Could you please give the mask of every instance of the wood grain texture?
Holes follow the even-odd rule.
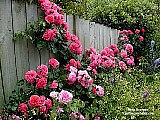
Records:
[[[89,32],[90,38],[89,37],[90,40],[90,44],[89,42],[90,46],[90,47],[94,47],[95,45],[95,22],[90,22],[89,25]]]
[[[32,69],[36,69],[39,64],[40,66],[40,57],[38,49],[36,48],[35,47],[29,40],[28,43],[28,48],[29,52],[28,50],[29,54],[28,52],[29,56],[29,68]],[[37,6],[33,4],[32,5],[28,5],[28,3],[26,3],[26,10],[27,16],[26,15],[27,20],[27,23],[34,22],[32,21],[37,21],[38,19],[37,10]],[[30,24],[27,24],[27,27],[29,27],[28,25]]]
[[[15,58],[14,48],[14,44],[12,40],[13,31],[12,28],[12,19],[11,0],[2,0],[0,4],[0,10],[2,13],[0,15],[0,20],[1,18],[0,25],[2,29],[1,30],[1,56],[0,57],[1,61],[1,85],[2,83],[3,82],[4,90],[5,94],[2,96],[5,96],[5,99],[8,100],[9,96],[10,96],[12,91],[15,87],[15,86],[17,79],[16,73]],[[3,78],[3,81],[2,80]]]
[[[73,19],[73,15],[68,15],[66,16],[67,18],[67,22],[69,27],[69,31],[72,35],[74,32],[74,28],[73,23],[74,25]]]

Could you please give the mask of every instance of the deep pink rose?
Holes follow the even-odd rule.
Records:
[[[38,78],[36,81],[36,86],[37,88],[41,88],[46,87],[47,83],[47,80],[44,76],[43,78]]]
[[[48,64],[52,66],[53,70],[54,69],[59,67],[59,63],[56,59],[52,58],[51,58],[48,63]]]
[[[50,86],[50,88],[53,88],[54,89],[58,87],[58,83],[55,79]]]

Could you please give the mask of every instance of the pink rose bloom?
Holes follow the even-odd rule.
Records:
[[[141,30],[143,34],[145,31],[145,29],[143,28]]]
[[[76,35],[72,34],[71,35],[71,39],[74,43],[75,42],[79,41],[78,37]]]
[[[27,72],[26,71],[25,78],[27,81],[28,82],[30,83],[34,83],[35,81],[35,79],[37,75],[36,71],[32,70],[31,70]]]
[[[55,79],[50,86],[50,88],[57,88],[58,87],[58,83]]]
[[[44,78],[38,78],[36,81],[36,86],[37,88],[41,88],[46,87],[47,83],[47,79],[43,77]]]
[[[47,98],[47,100],[45,100],[45,103],[47,107],[47,109],[51,109],[52,107],[52,101],[51,100]]]
[[[79,114],[79,120],[85,120],[84,116],[81,114]]]
[[[127,51],[126,50],[122,50],[120,54],[120,55],[123,59],[127,57],[128,55],[127,56]]]
[[[28,104],[32,107],[36,107],[40,106],[40,97],[37,95],[33,95],[30,97],[30,101],[29,99]]]
[[[124,40],[128,41],[128,36],[125,35],[123,36]]]
[[[52,31],[52,29],[45,30],[47,31],[44,33],[42,38],[43,38],[48,41],[51,41],[55,38],[57,31],[55,27]]]
[[[68,30],[66,33],[65,31],[65,39],[67,40],[71,40],[71,35]]]
[[[67,22],[65,21],[64,20],[62,26],[63,26],[65,31],[68,31],[69,27]]]
[[[77,73],[78,70],[76,70],[78,69],[72,66],[70,66],[70,72]]]
[[[59,63],[56,59],[52,58],[51,58],[48,63],[48,64],[52,66],[53,70],[54,69],[59,67]]]
[[[140,36],[139,39],[140,41],[144,41],[144,40],[143,36]]]
[[[49,22],[49,24],[54,22],[54,18],[53,14],[49,14],[51,15],[47,15],[45,18],[45,20],[48,24]]]
[[[123,34],[125,32],[121,31],[120,30],[119,34]]]
[[[127,68],[126,64],[122,61],[119,62],[119,66],[120,66],[122,70],[126,70]]]
[[[71,59],[69,63],[69,64],[66,65],[66,70],[73,72],[71,70],[71,66],[75,67],[76,68],[80,68],[81,66],[80,61],[77,61],[73,59]]]
[[[70,117],[74,118],[78,118],[79,116],[79,114],[75,112],[72,112],[70,115]]]
[[[78,75],[77,80],[78,78],[78,83],[82,85],[84,88],[88,88],[89,86],[93,84],[93,80],[89,75],[87,71],[85,69],[84,71],[80,70],[79,72],[78,70]]]
[[[113,62],[112,60],[108,58],[108,59],[103,62],[102,63],[103,66],[107,68],[110,68],[112,66]]]
[[[74,84],[74,82],[75,82],[77,78],[76,73],[72,72],[68,75],[67,83],[70,84]]]
[[[123,30],[123,33],[126,34],[129,32],[127,30]]]
[[[112,49],[115,55],[119,52],[119,50],[117,44],[112,44],[108,47]]]
[[[38,72],[37,73],[39,77],[47,77],[48,73],[48,67],[46,65],[42,64],[42,65],[37,67]]]
[[[46,1],[47,0],[38,0],[39,3],[42,3]]]
[[[96,86],[96,94],[99,96],[103,96],[104,94],[104,89],[100,86]]]
[[[132,56],[129,57],[131,58],[127,58],[127,64],[131,66],[134,66],[135,65],[134,61],[134,57]]]
[[[101,52],[104,50],[107,51],[105,53],[101,53],[102,57],[103,55],[106,56],[110,56],[108,57],[113,56],[114,56],[114,51],[108,47],[104,48]]]
[[[58,94],[60,93],[54,91],[50,93],[50,97],[52,98],[56,98],[57,99],[58,98]]]
[[[135,31],[136,34],[139,34],[140,32],[139,28],[138,30],[137,28]]]
[[[53,4],[53,3],[48,0],[45,0],[45,1],[41,3],[41,10],[46,10],[51,9],[51,8]]]
[[[130,31],[129,29],[127,32],[128,35],[131,35],[132,33],[131,29]]]
[[[71,51],[75,54],[80,55],[78,54],[82,54],[83,48],[82,50],[82,45],[80,41],[75,41],[77,42],[72,42],[69,47]]]
[[[59,113],[64,112],[63,109],[63,107],[62,109],[59,105],[57,108],[56,106],[56,111]]]
[[[12,114],[12,119],[16,120],[20,120],[20,117],[15,115],[16,114]],[[3,119],[0,117],[0,120],[8,120],[6,119],[8,118],[3,118]]]
[[[72,93],[71,93],[67,91],[63,90],[59,93],[58,98],[59,102],[65,104],[66,104],[71,101],[72,101],[73,96]]]
[[[40,96],[40,103],[41,107],[43,105],[45,105],[45,101],[46,97],[44,96]]]
[[[27,111],[28,107],[27,104],[23,103],[21,103],[18,108],[18,111],[20,111],[24,113],[24,117],[25,116],[27,115]]]
[[[124,37],[120,37],[120,41],[124,41],[125,40]]]
[[[40,106],[40,112],[41,114],[46,112],[46,108],[47,110],[46,106]]]
[[[133,46],[130,44],[124,44],[124,47],[127,52],[131,54],[133,53]]]
[[[92,47],[86,50],[87,57],[88,56],[90,56],[90,54],[97,54],[97,52],[95,48]]]
[[[100,118],[101,117],[97,116],[93,119],[96,120],[100,120]]]
[[[94,69],[92,70],[93,74],[93,75],[97,75],[97,73],[96,69]]]

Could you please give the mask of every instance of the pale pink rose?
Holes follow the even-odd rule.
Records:
[[[120,37],[120,41],[124,41],[126,39],[124,37]]]
[[[71,93],[67,91],[63,90],[59,93],[58,98],[59,102],[65,104],[66,104],[71,101],[72,101],[73,96],[72,93]]]
[[[35,81],[35,79],[37,75],[36,71],[32,70],[31,70],[27,72],[26,71],[25,78],[27,81],[28,82],[30,83],[34,83]]]
[[[100,86],[96,86],[96,94],[99,96],[103,96],[104,94],[104,88],[103,88]]]
[[[128,41],[128,37],[129,36],[125,35],[123,37],[125,41]]]
[[[57,108],[56,106],[56,111],[59,113],[64,112],[63,109],[63,107],[62,109],[59,105]]]
[[[58,83],[55,79],[50,86],[50,88],[57,88],[58,87]]]
[[[79,116],[80,115],[76,112],[72,112],[70,115],[70,117],[74,118],[78,118]]]
[[[12,119],[16,120],[20,120],[20,117],[15,115],[16,114],[12,114]],[[3,120],[8,120],[4,118],[3,118]],[[0,120],[2,120],[1,117]]]
[[[127,64],[131,66],[135,66],[134,59],[133,55],[132,57],[131,55],[130,58],[127,58]]]
[[[42,64],[42,65],[37,67],[37,71],[39,71],[37,73],[39,77],[47,77],[48,73],[48,67],[46,65]]]
[[[67,83],[70,84],[74,84],[74,82],[75,82],[77,78],[76,73],[72,72],[68,75]]]
[[[124,47],[127,52],[131,54],[133,53],[133,46],[130,44],[124,44]]]
[[[60,93],[53,91],[52,91],[49,96],[52,98],[56,98],[57,99],[58,98],[58,94]]]
[[[79,114],[79,120],[85,120],[85,117],[81,114]]]
[[[78,75],[77,79],[79,84],[81,84],[84,88],[88,88],[89,86],[93,84],[93,80],[89,75],[87,71],[85,70],[82,71],[81,69],[79,72],[78,70]]]
[[[120,55],[123,59],[127,57],[128,55],[127,56],[127,51],[126,50],[122,50],[120,54]]]
[[[53,70],[54,69],[59,67],[59,63],[56,59],[52,58],[51,58],[48,63],[48,64],[52,66]]]
[[[144,37],[142,36],[140,36],[139,39],[140,41],[144,41]]]
[[[37,88],[41,88],[46,87],[47,83],[47,79],[45,78],[37,78],[36,82],[36,86]]]
[[[78,70],[76,70],[78,69],[72,66],[70,66],[70,72],[77,73]]]

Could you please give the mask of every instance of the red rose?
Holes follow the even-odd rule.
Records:
[[[36,107],[40,106],[40,97],[37,95],[33,95],[30,97],[30,101],[29,99],[28,104],[32,107]]]

